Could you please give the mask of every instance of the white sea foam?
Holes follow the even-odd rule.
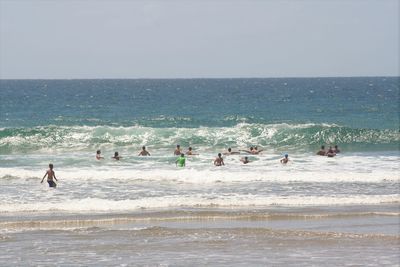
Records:
[[[301,196],[290,196],[286,197],[278,196],[271,196],[267,197],[246,195],[226,196],[221,196],[216,198],[210,199],[200,196],[169,196],[148,198],[119,200],[114,200],[94,198],[74,199],[62,202],[32,203],[8,203],[0,204],[0,213],[19,212],[45,212],[49,211],[72,212],[113,212],[132,211],[146,209],[160,209],[171,208],[194,207],[211,207],[215,208],[250,207],[287,206],[317,206],[348,205],[367,205],[396,203],[400,202],[400,194],[392,194],[394,195],[378,196],[361,195],[355,196],[325,196],[321,197]]]
[[[173,167],[166,169],[145,169],[141,170],[134,167],[127,167],[119,169],[103,168],[98,169],[82,168],[68,168],[57,171],[57,175],[61,182],[66,183],[70,180],[80,179],[89,180],[106,180],[113,179],[134,181],[135,180],[162,181],[174,181],[197,184],[221,182],[225,183],[259,181],[282,182],[310,182],[327,183],[334,182],[351,183],[355,182],[370,183],[377,183],[383,181],[391,181],[396,182],[400,181],[399,174],[385,171],[355,172],[349,172],[345,171],[337,172],[316,171],[298,170],[291,168],[282,168],[273,170],[267,169],[261,169],[253,170],[250,166],[245,166],[241,169],[224,167],[218,169],[211,167],[207,167],[201,170],[198,168],[190,168],[180,169]],[[30,170],[10,168],[0,168],[0,179],[8,178],[21,179],[36,178],[40,178],[44,175],[44,170]]]

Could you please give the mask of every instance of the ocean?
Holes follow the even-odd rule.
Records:
[[[355,77],[350,78],[182,79],[64,80],[0,80],[0,266],[332,266],[399,266],[400,232],[399,96],[400,77]],[[218,167],[212,164],[218,153],[226,153],[229,146],[233,151],[246,150],[253,146],[263,151],[258,154],[223,155],[225,166]],[[53,164],[58,181],[55,189],[40,183],[49,163]],[[186,167],[176,167],[174,150],[178,143],[185,154],[190,146],[197,155],[186,155]],[[333,158],[315,155],[321,145],[330,146],[338,145],[341,151]],[[138,156],[142,146],[146,146],[151,156]],[[101,150],[103,160],[95,160],[96,150]],[[280,159],[289,154],[289,163],[281,164]],[[115,152],[119,152],[122,160],[111,159]],[[240,160],[247,155],[251,163],[243,164]]]

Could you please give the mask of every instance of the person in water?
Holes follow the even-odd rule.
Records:
[[[258,148],[256,147],[250,147],[250,149],[248,150],[239,150],[250,154],[256,155],[254,154],[258,154],[264,150],[258,150]]]
[[[331,157],[337,156],[336,155],[336,154],[330,145],[328,152],[327,150],[326,156]]]
[[[289,162],[288,154],[285,154],[284,158],[283,158],[279,161],[283,164],[285,164]]]
[[[150,156],[150,153],[147,151],[145,146],[143,146],[141,151],[139,152],[138,156]]]
[[[251,146],[249,150],[240,150],[238,151],[245,152],[251,154],[253,153],[254,148],[252,147]]]
[[[337,144],[336,146],[335,144],[334,148],[334,152],[337,154],[341,152],[340,151]]]
[[[187,153],[185,154],[190,155],[200,155],[198,154],[193,152],[192,147],[189,147]]]
[[[179,165],[179,167],[185,167],[185,162],[186,160],[183,153],[179,155],[181,156],[179,157],[178,158],[175,163],[176,163],[176,167],[177,166]]]
[[[120,154],[117,152],[115,152],[113,157],[112,158],[112,159],[119,160],[123,157],[118,155]]]
[[[96,155],[96,159],[99,160],[100,160],[105,158],[101,156],[101,150],[97,150]]]
[[[321,156],[325,156],[326,154],[325,146],[323,145],[322,144],[321,148],[316,154]]]
[[[239,154],[241,153],[237,151],[232,151],[232,150],[229,146],[228,151],[229,152],[225,152],[224,155],[228,155]]]
[[[243,164],[246,164],[250,162],[247,156],[243,158],[239,161],[243,162]]]
[[[43,181],[47,175],[47,181],[49,185],[49,187],[54,187],[54,188],[58,185],[53,181],[53,177],[56,181],[58,181],[55,175],[55,173],[53,169],[53,164],[50,163],[49,166],[49,170],[47,170],[44,176],[41,181],[42,184],[43,182]]]
[[[218,157],[214,160],[214,165],[216,166],[220,166],[224,165],[224,163],[221,153],[218,153]]]
[[[179,143],[176,147],[175,152],[174,150],[174,155],[181,155],[182,154],[181,149]]]

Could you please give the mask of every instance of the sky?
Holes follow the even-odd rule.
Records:
[[[97,0],[48,1],[0,0],[0,79],[50,79],[133,78],[229,78],[252,77],[312,77],[363,76],[399,76],[400,68],[399,22],[400,0],[264,0],[233,0],[197,1],[191,0],[159,1]]]

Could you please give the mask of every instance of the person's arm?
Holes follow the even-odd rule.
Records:
[[[41,181],[42,184],[45,178],[48,174],[47,170]]]
[[[225,165],[223,160],[221,160],[221,165]]]
[[[55,172],[53,170],[53,176],[56,181],[58,181],[58,180],[55,175]]]
[[[147,150],[147,155],[150,156],[151,156],[149,152]]]

